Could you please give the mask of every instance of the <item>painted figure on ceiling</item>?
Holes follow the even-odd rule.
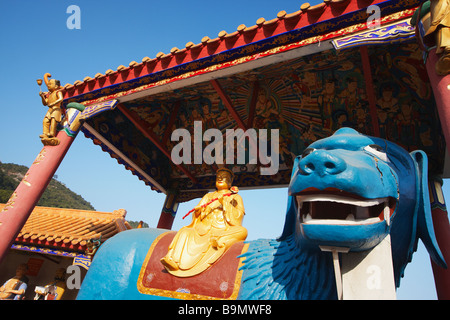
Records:
[[[382,109],[389,113],[394,114],[396,114],[398,110],[398,100],[395,96],[394,94],[394,90],[390,84],[383,84],[381,88],[381,96],[377,101],[377,105]]]
[[[366,134],[370,133],[372,131],[369,114],[368,113],[369,107],[367,101],[360,101],[360,105],[355,109],[355,124],[356,122],[355,128],[359,131]]]
[[[346,87],[340,92],[339,97],[341,98],[343,107],[344,107],[349,115],[352,116],[356,114],[356,110],[359,105],[361,100],[365,100],[365,95],[363,90],[359,89],[357,80],[356,76],[350,76],[345,79]]]
[[[335,110],[337,111],[333,112],[333,125],[335,130],[336,130],[343,127],[349,127],[353,126],[353,124],[349,119],[347,111],[343,110]]]
[[[247,236],[247,229],[242,226],[242,221],[245,213],[243,202],[241,196],[234,192],[232,187],[233,175],[232,171],[222,168],[217,171],[216,182],[216,191],[206,194],[194,210],[193,219],[191,224],[179,230],[169,247],[167,255],[161,259],[161,262],[169,273],[179,277],[191,277],[204,271],[222,256],[229,247],[236,242],[245,240]]]
[[[219,116],[219,114],[215,112],[212,112],[211,107],[211,102],[207,99],[203,99],[200,103],[202,114],[202,121],[206,128],[219,128],[217,123],[217,119]]]
[[[410,146],[411,141],[416,141],[417,135],[417,122],[418,116],[414,109],[414,104],[412,100],[408,98],[404,98],[400,100],[400,113],[396,116],[395,120],[397,125],[398,135],[400,143],[404,144],[406,149],[414,150],[418,146]]]
[[[260,88],[257,95],[257,101],[255,107],[256,114],[254,121],[254,127],[260,129],[267,128],[269,122],[276,118],[279,114],[277,107],[272,100],[269,95],[264,88]]]
[[[164,133],[165,127],[163,124],[163,111],[161,110],[155,110],[148,114],[148,118],[145,120],[150,123],[153,132],[157,135],[161,135]]]
[[[390,136],[390,131],[389,133],[390,125],[390,120],[388,117],[388,113],[386,109],[379,106],[378,106],[377,110],[379,129],[380,133],[380,137],[386,138]]]
[[[320,105],[321,105],[323,116],[323,126],[325,130],[331,130],[333,126],[332,115],[333,110],[338,109],[339,105],[339,101],[338,96],[336,91],[337,81],[335,78],[330,78],[326,80],[325,87],[322,93],[318,99]]]
[[[196,108],[194,108],[191,110],[191,114],[190,118],[192,119],[190,119],[192,124],[191,124],[193,127],[193,123],[196,121],[201,121],[203,124],[203,120],[202,116]]]
[[[428,77],[425,69],[422,64],[417,63],[418,60],[416,59],[409,58],[405,56],[399,56],[394,59],[394,65],[401,73],[401,85],[403,90],[411,90],[418,98],[423,99],[429,99],[430,93],[430,88],[427,82]],[[406,49],[406,54],[408,51]]]

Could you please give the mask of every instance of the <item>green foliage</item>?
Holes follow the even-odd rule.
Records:
[[[56,180],[57,176],[55,176],[48,185],[37,205],[42,206],[86,210],[95,210],[94,207],[81,196],[73,192],[62,183]],[[0,203],[6,203],[28,170],[29,169],[25,166],[9,163],[0,163]],[[139,225],[139,221],[127,221],[133,229]],[[150,226],[144,221],[142,228],[147,228]]]
[[[62,183],[54,179],[52,179],[37,205],[42,206],[88,210],[95,210],[93,206],[79,195],[73,192]],[[6,203],[28,170],[29,169],[25,166],[9,163],[4,164],[0,162],[0,203]]]
[[[6,203],[9,199],[11,196],[13,192],[13,191],[10,190],[0,189],[0,203]]]

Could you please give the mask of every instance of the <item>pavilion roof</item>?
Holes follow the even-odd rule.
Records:
[[[366,22],[369,15],[366,8],[371,5],[378,5],[381,16],[387,16],[392,13],[418,7],[420,0],[326,0],[312,7],[309,3],[303,3],[298,11],[289,14],[284,11],[280,11],[275,18],[268,20],[262,17],[257,20],[255,25],[248,27],[243,24],[239,25],[236,31],[229,33],[223,30],[215,37],[204,36],[199,43],[187,42],[184,48],[173,47],[168,53],[160,52],[154,58],[146,57],[142,58],[141,62],[132,61],[127,65],[119,65],[116,70],[108,69],[103,73],[87,76],[80,80],[64,85],[63,94],[66,102],[91,100],[140,87],[146,84],[153,83],[160,85],[162,80],[212,65],[234,60],[241,56],[247,56],[313,36],[328,35],[322,41],[331,38],[342,36],[342,33],[332,33],[350,25],[364,24],[345,32],[352,33],[367,28]]]
[[[35,207],[27,221],[14,241],[15,244],[28,245],[68,251],[85,252],[87,248],[87,242],[90,240],[96,240],[100,239],[101,243],[118,233],[132,228],[125,220],[126,211],[122,209],[111,212],[102,212],[72,209],[68,209],[45,207]],[[1,210],[5,204],[0,204]]]
[[[175,165],[170,156],[175,144],[170,138],[174,129],[185,128],[192,134],[194,121],[202,121],[203,130],[218,128],[225,138],[228,129],[278,129],[280,134],[280,170],[274,175],[260,175],[261,163],[231,166],[235,176],[234,183],[241,189],[283,186],[289,185],[294,157],[302,153],[305,147],[316,140],[330,135],[341,126],[349,126],[365,134],[389,139],[410,151],[420,149],[428,154],[431,174],[442,175],[444,168],[445,146],[432,92],[421,54],[409,19],[420,4],[421,0],[327,0],[315,6],[302,4],[299,11],[289,14],[283,11],[272,20],[258,19],[252,27],[240,25],[234,33],[222,32],[216,37],[205,37],[198,43],[188,42],[183,49],[174,48],[168,53],[160,53],[154,58],[144,57],[141,62],[132,62],[63,87],[64,103],[77,102],[85,104],[83,133],[151,188],[167,194],[171,190],[179,191],[177,203],[197,198],[213,188],[217,166],[195,163]],[[367,23],[371,4],[380,9],[380,26],[371,29]],[[382,101],[388,93],[395,103],[391,105]],[[336,91],[330,97],[326,94],[327,86]]]

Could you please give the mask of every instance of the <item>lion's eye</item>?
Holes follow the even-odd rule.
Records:
[[[372,144],[367,146],[363,149],[367,152],[373,155],[386,162],[390,161],[389,160],[386,153],[385,152],[381,146],[374,144]]]
[[[380,146],[376,144],[372,144],[367,147],[369,147],[379,152],[384,152],[383,148]]]
[[[304,158],[310,154],[317,149],[311,148],[307,148],[307,150],[306,148],[302,154],[302,158]]]

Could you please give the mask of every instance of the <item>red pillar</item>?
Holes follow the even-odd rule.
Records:
[[[9,249],[31,213],[56,171],[72,143],[74,138],[67,135],[64,131],[60,131],[57,136],[60,141],[59,145],[55,146],[44,146],[4,208],[0,213],[0,264],[6,255]]]
[[[449,268],[445,269],[438,266],[432,261],[432,266],[435,282],[438,299],[443,300],[450,300],[450,225],[444,200],[441,189],[439,184],[433,183],[431,190],[437,196],[441,195],[442,201],[439,201],[439,205],[434,205],[432,211],[434,230],[439,247]],[[432,49],[428,53],[426,64],[427,71],[433,91],[440,120],[448,151],[450,152],[450,75],[440,76],[435,72],[435,65],[438,59],[436,53],[436,49]]]
[[[433,49],[428,52],[428,57],[426,63],[427,72],[430,80],[431,87],[432,87],[443,132],[447,146],[447,150],[448,150],[450,154],[450,74],[443,76],[438,76],[435,70],[435,65],[439,57],[436,54],[436,49]]]
[[[450,226],[447,212],[444,197],[441,188],[441,181],[430,181],[430,192],[432,208],[432,214],[434,230],[437,241],[444,258],[449,268],[445,269],[436,264],[431,260],[437,295],[439,300],[450,300]]]
[[[168,191],[164,205],[158,223],[157,228],[166,229],[171,229],[175,218],[178,207],[178,203],[176,202],[177,192],[177,191],[172,190],[168,190]]]

